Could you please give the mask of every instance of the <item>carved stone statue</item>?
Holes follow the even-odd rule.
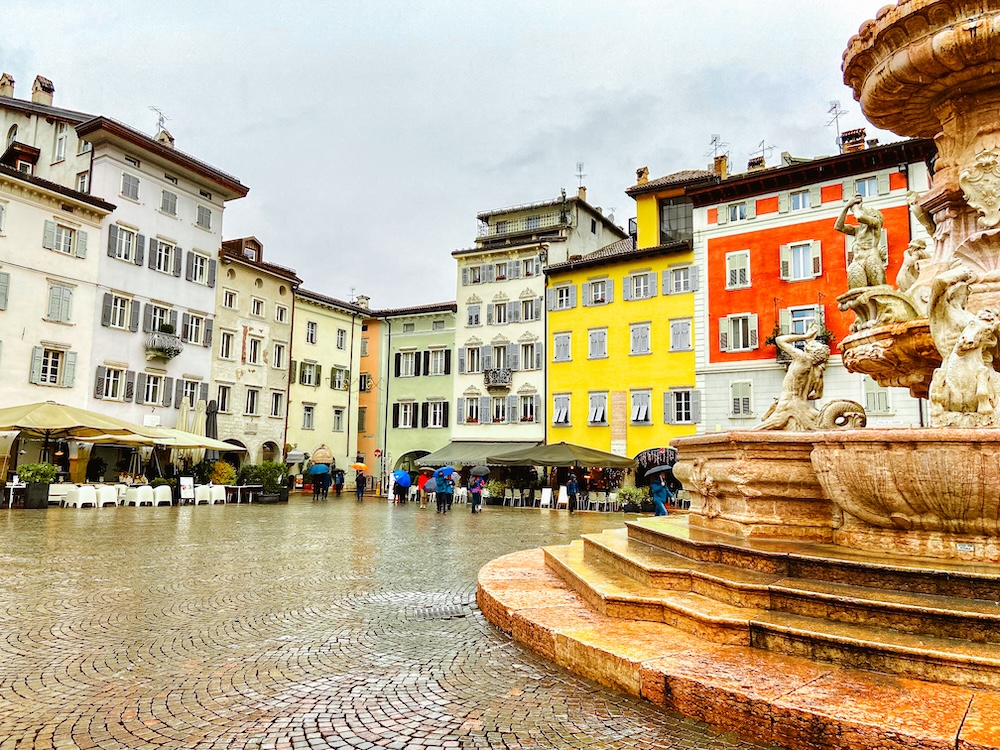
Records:
[[[863,407],[855,402],[846,400],[836,400],[829,403],[820,412],[808,402],[822,398],[825,368],[830,356],[829,345],[816,339],[819,330],[814,323],[805,334],[782,334],[775,339],[777,347],[789,356],[791,361],[784,379],[780,396],[764,415],[762,423],[756,429],[767,430],[807,431],[843,427],[862,427],[867,423]],[[803,342],[801,350],[794,344]]]
[[[853,258],[847,269],[848,277],[848,285],[850,289],[886,285],[885,267],[887,262],[886,248],[881,245],[881,232],[883,224],[883,216],[878,210],[866,208],[861,195],[855,195],[844,207],[835,224],[835,229],[854,238],[852,249]],[[848,211],[852,210],[858,224],[847,224],[846,219]]]
[[[942,365],[934,372],[929,392],[932,425],[966,427],[997,425],[997,406],[1000,399],[1000,374],[994,370],[993,362],[1000,352],[1000,317],[993,309],[985,308],[974,314],[966,310],[970,283],[975,277],[969,269],[961,265],[956,266],[940,274],[932,281],[929,308],[929,322],[932,338],[943,359]]]
[[[927,248],[925,240],[912,240],[904,252],[904,259],[896,277],[897,288],[901,292],[909,291],[918,278],[921,262],[930,258],[932,252]]]

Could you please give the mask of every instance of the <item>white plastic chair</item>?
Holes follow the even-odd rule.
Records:
[[[224,485],[210,485],[210,500],[211,504],[222,503],[220,504],[225,504],[226,500],[226,489]]]
[[[66,507],[73,506],[79,508],[86,506],[97,507],[97,497],[95,487],[88,485],[78,487],[74,486],[69,487],[63,499],[63,505]]]
[[[618,501],[618,494],[614,492],[610,492],[607,497],[607,509],[610,511],[618,511],[620,508]]]
[[[49,489],[48,504],[63,505],[66,497],[70,490],[77,486],[69,483],[51,483]]]
[[[173,505],[172,490],[168,485],[161,485],[153,488],[153,506],[169,505]]]
[[[117,506],[119,497],[117,487],[105,485],[98,487],[96,491],[97,507],[104,507],[109,505],[113,506]]]
[[[569,499],[566,487],[564,484],[559,487],[559,492],[556,504],[556,509],[560,509],[560,506],[565,506],[568,510],[569,504]]]
[[[550,487],[546,487],[541,490],[540,508],[552,508],[552,490]]]
[[[153,489],[148,485],[139,485],[127,489],[126,493],[125,504],[132,506],[153,505]]]
[[[514,505],[514,497],[513,490],[507,489],[504,493],[503,505],[505,506],[510,505],[512,508]]]
[[[208,485],[197,485],[195,488],[194,500],[193,501],[195,505],[204,504],[211,504],[211,492],[212,488]]]

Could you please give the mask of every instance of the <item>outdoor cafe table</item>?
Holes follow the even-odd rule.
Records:
[[[242,495],[245,493],[247,497],[246,502],[250,503],[255,494],[260,495],[263,491],[263,485],[257,484],[253,485],[230,485],[226,486],[227,498],[227,503],[230,496],[234,497],[237,504],[241,502]]]

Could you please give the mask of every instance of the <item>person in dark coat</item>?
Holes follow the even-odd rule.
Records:
[[[345,481],[345,472],[341,469],[336,469],[333,474],[333,480],[335,491],[337,497],[341,496]]]
[[[568,505],[569,513],[572,514],[576,511],[578,502],[579,492],[579,484],[575,473],[571,473],[567,482],[566,487],[568,498]]]
[[[356,496],[358,501],[362,503],[367,479],[363,470],[358,470],[356,476]]]
[[[447,513],[452,503],[452,495],[454,484],[451,478],[440,474],[436,478],[436,491],[437,513]]]
[[[668,515],[666,505],[668,500],[672,501],[674,496],[670,489],[666,472],[661,472],[651,481],[651,492],[652,498],[655,508],[654,516],[664,516]]]

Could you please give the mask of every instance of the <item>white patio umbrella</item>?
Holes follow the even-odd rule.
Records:
[[[176,425],[176,429],[187,432],[190,424],[190,406],[188,398],[183,397],[179,406]],[[191,459],[191,451],[187,449],[174,449],[171,455],[173,464],[180,469],[185,459]]]
[[[207,405],[205,400],[199,400],[196,405],[195,410],[190,423],[189,432],[200,437],[205,437],[206,433],[207,413]],[[191,456],[193,463],[200,463],[204,458],[206,450],[204,446],[191,449]]]

